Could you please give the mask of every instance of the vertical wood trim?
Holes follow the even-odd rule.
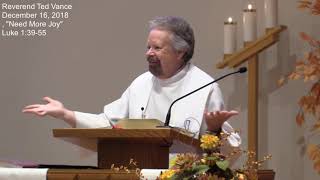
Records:
[[[252,57],[251,57],[248,62],[248,150],[256,152],[256,155],[254,160],[257,160],[258,154],[258,102],[258,80],[259,76],[258,67],[258,56],[256,55]]]

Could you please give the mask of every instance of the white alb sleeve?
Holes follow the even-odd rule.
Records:
[[[212,86],[211,92],[210,92],[206,106],[206,111],[209,112],[223,110],[224,108],[224,104],[222,94],[219,87],[217,83],[214,83]],[[234,130],[231,125],[227,122],[225,122],[222,126],[222,132],[230,134],[230,135],[227,140],[228,140],[229,145],[232,147],[239,147],[241,143],[241,139],[238,133],[234,131]],[[206,132],[207,126],[205,122],[205,120],[203,120],[203,122],[201,126],[201,129],[200,134],[202,134]]]
[[[76,123],[76,128],[96,128],[107,127],[111,126],[110,121],[113,118],[126,118],[129,114],[128,110],[129,98],[128,93],[129,95],[129,87],[122,95],[119,99],[109,104],[104,106],[104,112],[100,114],[94,114],[75,111]]]
[[[103,113],[99,114],[95,114],[79,112],[75,111],[76,123],[76,128],[98,128],[111,126],[110,125],[109,121]]]

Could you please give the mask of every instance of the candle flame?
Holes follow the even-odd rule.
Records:
[[[251,10],[252,8],[252,4],[248,4],[248,9]]]
[[[232,17],[229,17],[228,20],[229,23],[232,23],[233,20]]]

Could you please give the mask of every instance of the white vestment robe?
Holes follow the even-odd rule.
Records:
[[[153,98],[154,96],[160,98],[164,94],[168,97],[171,93],[174,99],[182,96],[214,80],[213,78],[189,62],[182,70],[168,80],[164,84],[177,83],[177,87],[172,91],[162,94],[161,90],[167,91],[166,89],[161,87],[163,83],[149,72],[144,73],[135,79],[122,95],[119,99],[105,106],[102,114],[92,114],[79,112],[75,112],[77,128],[93,128],[110,126],[110,120],[122,118],[140,119],[143,115],[147,118],[160,118],[165,116],[171,102],[172,98],[169,98],[170,102],[161,101]],[[170,126],[182,128],[194,133],[196,138],[200,134],[204,133],[206,129],[206,124],[204,120],[204,112],[209,112],[223,109],[223,102],[221,93],[217,83],[215,83],[179,101],[173,105],[171,112]],[[231,146],[238,147],[241,140],[238,134],[233,132],[233,128],[226,122],[222,125],[222,130],[232,134],[228,139]],[[160,117],[155,117],[150,113],[159,111],[159,107],[162,107],[163,113],[160,113]],[[153,109],[152,104],[157,104],[157,110]],[[166,119],[158,119],[164,122]],[[141,110],[142,106],[144,110]]]

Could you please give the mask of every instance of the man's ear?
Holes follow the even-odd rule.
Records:
[[[184,57],[186,53],[186,52],[184,49],[183,51],[179,51],[178,54],[178,58],[184,61]]]

